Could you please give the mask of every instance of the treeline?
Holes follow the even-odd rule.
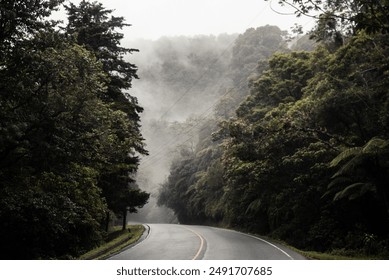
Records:
[[[1,1],[0,32],[0,240],[0,259],[33,259],[74,258],[102,242],[115,214],[121,216],[124,224],[127,211],[133,212],[147,202],[149,195],[138,189],[133,179],[138,166],[138,155],[147,154],[139,128],[139,114],[142,110],[136,99],[128,93],[132,80],[137,77],[137,67],[123,59],[124,55],[136,51],[119,46],[123,35],[115,30],[126,27],[124,18],[111,16],[112,11],[95,2],[81,1],[78,6],[70,4],[64,6],[68,16],[67,26],[62,26],[48,18],[52,12],[60,7],[62,0]]]
[[[389,257],[389,88],[388,1],[352,1],[355,5],[349,6],[336,2],[320,6],[321,1],[309,1],[319,6],[308,6],[304,1],[294,1],[300,12],[305,13],[319,7],[323,12],[310,36],[319,42],[313,51],[292,51],[280,49],[265,62],[259,61],[256,73],[249,80],[248,95],[232,89],[227,96],[234,101],[233,93],[244,98],[231,117],[216,110],[214,118],[209,121],[212,125],[206,125],[199,136],[199,143],[194,150],[187,149],[172,165],[171,172],[160,194],[159,202],[173,209],[182,223],[219,224],[261,234],[272,235],[302,249],[353,255],[373,255]],[[234,48],[240,49],[239,37]],[[252,55],[248,47],[245,56]]]

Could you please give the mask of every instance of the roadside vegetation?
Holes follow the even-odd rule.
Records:
[[[96,248],[84,254],[79,257],[80,260],[88,260],[105,259],[110,256],[119,252],[125,248],[132,245],[138,241],[141,237],[145,230],[144,226],[140,225],[129,225],[123,230],[122,226],[118,227],[114,227],[102,244]]]

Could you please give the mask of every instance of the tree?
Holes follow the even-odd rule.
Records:
[[[335,193],[333,200],[336,201],[342,199],[356,200],[369,194],[375,196],[381,206],[383,212],[382,216],[386,217],[384,221],[376,221],[389,227],[389,192],[388,188],[389,176],[389,141],[378,137],[374,137],[367,142],[364,146],[346,149],[331,161],[330,167],[334,168],[338,168],[337,172],[331,177],[332,181],[329,185],[329,193]]]
[[[6,259],[67,258],[81,254],[85,250],[93,247],[101,242],[103,235],[100,227],[106,208],[100,189],[97,184],[98,170],[104,152],[99,149],[98,140],[101,135],[106,133],[107,123],[101,124],[101,117],[109,114],[109,108],[96,98],[96,93],[104,89],[105,76],[94,56],[82,47],[66,40],[60,33],[42,32],[30,39],[18,43],[8,57],[6,66],[0,70],[1,109],[0,190],[1,194],[0,209],[0,219],[3,226],[0,230],[2,249],[1,256]]]
[[[129,176],[136,172],[139,160],[136,154],[147,154],[140,131],[139,114],[143,109],[137,104],[137,99],[128,93],[133,78],[138,78],[136,72],[138,67],[124,60],[124,56],[138,50],[125,48],[120,46],[120,41],[124,36],[115,29],[121,29],[130,25],[125,23],[123,17],[115,17],[111,15],[112,10],[107,10],[99,3],[95,2],[81,1],[78,7],[72,3],[66,7],[69,21],[66,30],[67,34],[75,36],[77,43],[94,53],[98,61],[102,63],[103,70],[109,78],[106,90],[99,93],[99,97],[116,112],[113,117],[117,119],[112,123],[111,131],[113,137],[106,147],[109,151],[109,156],[106,160],[111,163],[103,168],[99,184],[110,208],[117,210],[114,204],[117,203],[117,197],[127,197],[130,192],[130,184],[135,180]],[[119,207],[121,213],[124,207]],[[131,200],[125,199],[120,203]],[[142,199],[146,203],[147,199]]]
[[[135,123],[139,121],[139,113],[144,110],[137,104],[137,99],[129,94],[126,90],[131,89],[131,83],[133,78],[138,78],[136,66],[124,60],[124,56],[138,50],[121,47],[120,42],[123,38],[123,34],[116,31],[130,25],[125,23],[123,17],[115,17],[110,14],[114,11],[105,9],[101,3],[82,0],[78,7],[70,2],[70,6],[64,5],[68,14],[68,24],[66,27],[66,33],[76,37],[77,43],[84,46],[95,54],[98,60],[102,62],[103,66],[103,70],[107,73],[110,79],[108,85],[107,91],[101,97],[108,102],[114,102],[115,108],[124,111]],[[133,130],[139,134],[138,127]],[[139,149],[142,150],[140,145]]]
[[[315,14],[319,13],[319,17],[322,19],[336,21],[344,26],[344,28],[348,32],[354,34],[358,31],[364,30],[370,34],[378,33],[387,34],[389,30],[389,19],[388,15],[389,3],[387,0],[380,1],[370,0],[337,1],[326,1],[316,0],[312,1],[294,0],[280,0],[280,4],[291,6],[295,8],[295,12],[297,16],[305,15],[313,17],[317,17]]]
[[[137,209],[142,207],[147,203],[150,196],[150,194],[146,192],[140,190],[132,186],[132,188],[126,190],[126,192],[121,198],[119,202],[117,203],[119,207],[121,207],[123,223],[122,221],[122,230],[126,229],[127,217],[127,213],[137,213]]]
[[[29,36],[39,31],[40,29],[52,26],[52,23],[46,19],[51,13],[54,10],[64,1],[62,0],[7,0],[2,0],[0,4],[0,53],[5,51],[9,48],[11,48],[16,41],[22,40],[24,36]]]
[[[241,88],[242,84],[247,86],[247,80],[250,75],[254,74],[258,66],[260,69],[262,65],[257,65],[263,62],[266,66],[266,61],[274,52],[286,50],[286,40],[283,39],[287,34],[287,32],[281,30],[276,26],[267,25],[261,27],[248,29],[236,39],[233,49],[232,57],[230,66],[231,68],[231,74],[235,87]]]

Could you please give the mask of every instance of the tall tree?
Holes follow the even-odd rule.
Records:
[[[102,62],[104,71],[107,73],[110,79],[107,90],[102,97],[108,102],[114,102],[116,107],[125,112],[132,120],[139,121],[139,113],[144,110],[137,104],[137,99],[129,94],[127,90],[131,87],[132,79],[137,78],[137,67],[133,64],[125,60],[124,56],[138,50],[120,46],[120,41],[123,39],[124,35],[116,30],[131,25],[126,23],[123,17],[116,17],[112,15],[113,10],[105,9],[101,3],[82,0],[78,6],[71,3],[69,6],[65,5],[66,10],[68,14],[68,24],[66,27],[67,34],[75,36],[78,43],[84,46],[95,54],[98,60]]]
[[[102,63],[103,70],[109,77],[106,90],[100,93],[99,97],[115,111],[117,116],[123,114],[128,117],[124,123],[120,117],[120,122],[113,123],[112,131],[115,138],[121,144],[109,147],[111,154],[107,160],[110,164],[102,172],[99,183],[107,200],[108,204],[112,210],[118,210],[114,205],[117,201],[114,197],[127,197],[128,193],[136,194],[129,191],[130,185],[134,180],[131,176],[136,172],[139,160],[137,154],[147,154],[144,145],[139,123],[140,119],[139,114],[143,109],[139,106],[136,98],[131,95],[128,91],[131,86],[132,79],[137,78],[137,67],[124,59],[124,56],[138,50],[126,48],[119,45],[124,35],[116,30],[130,25],[124,22],[124,18],[111,15],[113,11],[104,8],[102,4],[96,2],[82,1],[78,6],[71,4],[65,7],[68,14],[68,24],[66,28],[67,35],[74,36],[78,43],[94,53],[98,61]],[[117,195],[111,195],[110,192],[117,192]],[[143,200],[145,204],[147,200]]]
[[[11,47],[15,41],[23,39],[23,37],[28,36],[36,32],[45,27],[52,26],[53,23],[46,19],[64,0],[2,0],[0,4],[0,51],[4,51],[4,48]]]
[[[1,258],[11,259],[54,258],[76,256],[86,249],[97,245],[103,239],[100,227],[106,207],[97,183],[99,162],[104,155],[97,140],[108,131],[109,121],[100,121],[111,112],[109,108],[96,98],[96,93],[104,89],[105,76],[94,56],[82,47],[66,40],[58,33],[42,32],[31,39],[18,44],[13,51],[12,56],[8,56],[6,65],[0,72],[1,109],[0,164],[0,218],[2,226],[0,230],[1,242]]]

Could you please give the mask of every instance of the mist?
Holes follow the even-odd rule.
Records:
[[[150,202],[136,214],[131,215],[130,220],[138,222],[175,222],[174,213],[169,209],[157,206],[157,200],[161,184],[166,180],[173,159],[178,155],[181,146],[193,147],[197,144],[198,132],[203,122],[213,114],[214,107],[222,94],[224,89],[233,83],[228,73],[234,42],[238,34],[223,34],[218,36],[210,35],[163,37],[157,40],[146,40],[142,39],[126,42],[127,45],[140,50],[127,58],[138,67],[139,79],[133,81],[131,94],[137,98],[144,111],[141,116],[142,134],[145,139],[146,147],[150,154],[142,159],[137,176],[137,183],[141,189],[151,193]]]
[[[285,39],[289,34],[276,26],[267,25],[256,28],[249,28],[242,34],[201,35],[193,36],[163,37],[157,40],[142,40],[128,41],[127,45],[140,50],[127,58],[138,67],[139,79],[133,81],[131,94],[137,98],[144,111],[141,116],[142,132],[149,155],[142,158],[137,175],[137,182],[140,188],[150,193],[151,198],[148,204],[136,214],[131,215],[130,220],[136,222],[154,222],[168,223],[177,221],[173,212],[169,209],[157,205],[158,197],[162,186],[167,180],[175,160],[185,157],[184,153],[188,151],[194,154],[199,141],[210,141],[211,127],[216,127],[219,119],[227,119],[234,116],[235,110],[248,94],[248,82],[266,68],[268,58],[276,51],[284,51],[288,49],[288,44]]]

